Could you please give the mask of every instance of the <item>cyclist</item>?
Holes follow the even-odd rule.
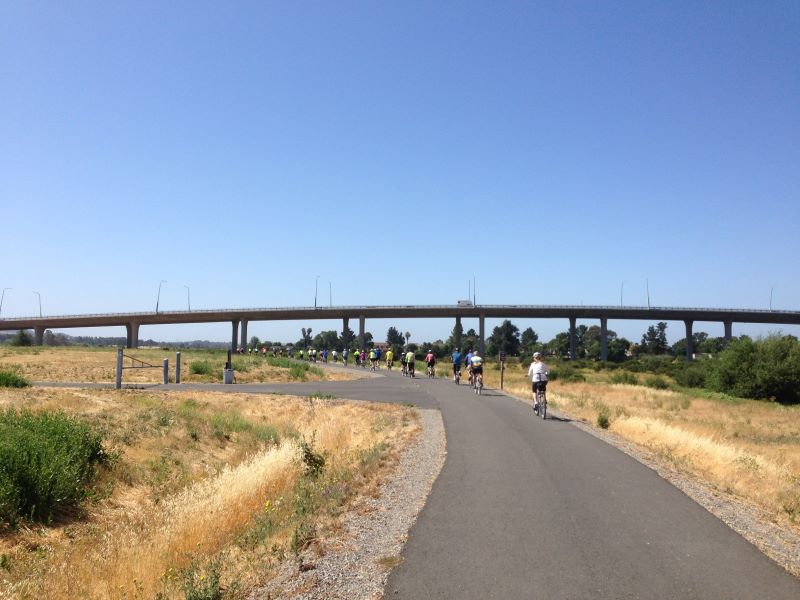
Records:
[[[480,381],[482,385],[483,375],[483,368],[482,364],[483,360],[479,355],[478,351],[474,351],[470,360],[471,369],[471,376],[474,384],[477,388],[479,381]]]
[[[348,362],[348,357],[349,353],[347,347],[345,347],[342,352],[342,360],[344,365],[347,366]]]
[[[462,355],[457,347],[452,354],[453,374],[453,378],[456,383],[458,383],[460,378],[461,363]]]
[[[402,349],[401,348],[400,353],[401,369],[403,376],[407,376],[408,374],[406,355],[406,353],[402,351]]]
[[[360,353],[360,361],[361,367],[365,369],[366,367],[366,359],[367,355],[365,350],[363,348]]]
[[[391,370],[393,362],[393,353],[392,348],[388,349],[385,356],[386,360],[387,370]]]
[[[376,348],[376,365],[379,370],[379,364],[382,354],[380,347]]]
[[[377,359],[377,354],[376,349],[372,348],[369,353],[370,367],[372,371],[375,371],[376,367]]]
[[[408,372],[410,377],[413,378],[415,377],[415,356],[413,351],[409,350],[406,354],[406,360]]]
[[[539,409],[537,399],[537,391],[545,392],[548,379],[548,373],[546,364],[544,363],[540,352],[534,352],[533,357],[533,361],[530,366],[528,372],[528,376],[531,377],[532,385],[532,391],[534,398],[534,410],[538,415]]]
[[[473,350],[470,349],[466,355],[464,359],[464,364],[467,370],[468,374],[468,379],[471,386],[473,384],[473,380],[471,364],[471,359],[473,356]]]
[[[427,365],[428,369],[428,377],[434,377],[435,356],[434,355],[432,349],[429,349],[425,357],[425,361]]]

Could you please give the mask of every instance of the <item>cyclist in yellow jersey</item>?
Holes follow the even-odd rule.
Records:
[[[393,352],[390,348],[386,353],[386,364],[388,369],[391,370],[393,361]]]
[[[411,351],[406,352],[406,360],[409,376],[413,378],[415,377],[414,365],[415,361],[415,354]]]

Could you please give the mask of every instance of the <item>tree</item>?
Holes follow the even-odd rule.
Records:
[[[559,356],[564,356],[569,355],[570,349],[570,337],[568,331],[559,333],[545,345],[546,351],[549,354],[553,354]]]
[[[389,345],[393,347],[398,346],[402,346],[405,340],[404,336],[394,327],[390,327],[387,332],[386,341]]]
[[[510,320],[504,320],[500,326],[494,328],[487,345],[487,350],[489,355],[495,355],[502,351],[510,355],[517,355],[520,349],[519,330]]]
[[[409,340],[411,336],[411,333],[407,331],[406,331],[404,335],[406,343],[407,346]]]
[[[522,332],[521,339],[521,346],[526,350],[531,350],[533,346],[537,344],[539,340],[538,334],[529,326],[525,331]]]
[[[334,330],[329,330],[327,331],[322,331],[315,336],[312,343],[312,347],[319,349],[332,349],[337,347],[339,339],[338,332]]]
[[[355,333],[348,327],[344,328],[341,335],[339,339],[340,344],[343,349],[346,348],[351,349],[351,346],[354,345],[355,337]]]
[[[26,330],[19,330],[17,334],[11,339],[11,346],[33,346],[33,338],[30,333]]]
[[[250,347],[254,349],[258,349],[261,343],[261,341],[258,336],[252,336],[250,342]]]
[[[710,371],[706,380],[710,389],[742,397],[758,399],[773,399],[783,403],[800,403],[800,344],[795,336],[784,336],[772,335],[764,339],[755,341],[746,336],[733,340],[717,359],[709,361]]]
[[[658,355],[667,354],[669,351],[669,347],[667,344],[666,332],[667,324],[664,322],[659,322],[658,324],[649,326],[641,341],[641,351],[647,354]]]
[[[462,354],[466,355],[469,350],[474,350],[479,348],[479,342],[480,340],[478,335],[474,329],[469,329],[466,333],[462,338]]]

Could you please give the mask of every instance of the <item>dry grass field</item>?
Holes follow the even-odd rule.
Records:
[[[28,380],[43,382],[50,381],[88,383],[114,383],[116,376],[117,350],[113,348],[63,347],[20,347],[0,346],[0,368],[10,368],[20,370]],[[259,356],[233,355],[236,383],[277,383],[297,381],[316,381],[353,379],[366,376],[358,369],[326,369],[323,365],[285,359],[275,359]],[[181,353],[181,381],[186,382],[221,382],[224,367],[227,357],[225,351],[183,349]],[[172,350],[154,349],[128,349],[124,354],[158,367],[151,369],[124,369],[123,374],[123,383],[161,383],[163,379],[163,359],[169,359],[170,381],[174,381],[176,353]],[[127,358],[124,362],[125,367],[135,364]]]
[[[358,494],[370,494],[396,461],[398,453],[418,432],[417,416],[412,408],[332,399],[264,395],[36,388],[14,389],[0,388],[0,409],[61,410],[101,429],[114,460],[101,470],[93,495],[79,508],[60,515],[50,524],[28,524],[0,531],[0,598],[60,599],[89,598],[107,599],[214,597],[214,590],[226,589],[226,598],[244,597],[249,589],[270,577],[280,564],[308,545],[335,535],[340,515]],[[42,367],[48,380],[53,372]],[[54,370],[77,368],[60,365]]]
[[[610,384],[608,373],[586,370],[586,382],[568,383],[556,380],[548,384],[548,400],[551,407],[597,428],[600,415],[607,417],[610,431],[652,452],[679,471],[701,478],[723,492],[732,494],[767,512],[775,522],[800,531],[800,407],[726,397],[698,390],[659,390],[640,385]],[[530,403],[532,399],[526,366],[510,365],[504,375],[506,391]],[[499,386],[499,369],[493,364],[487,371],[487,385]]]

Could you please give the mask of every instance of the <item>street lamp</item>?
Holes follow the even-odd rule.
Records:
[[[624,281],[621,282],[620,291],[620,305],[622,308],[623,304],[623,297]]]
[[[39,304],[39,316],[41,319],[42,315],[41,298],[41,297],[40,293],[36,291],[34,291],[32,292],[38,296]]]
[[[161,280],[159,283],[157,299],[156,310],[155,309],[156,314],[157,314],[159,310],[160,294],[162,284],[168,282],[165,280]]]
[[[318,282],[320,275],[316,276],[315,285],[315,292],[314,307],[316,310],[317,306],[317,300],[318,286]]]
[[[330,281],[329,282],[329,306],[332,307],[332,285]]]
[[[190,294],[190,290],[189,286],[185,285],[184,286],[187,290],[187,303],[189,313],[191,311]]]
[[[774,284],[771,288],[770,293],[769,309],[771,312],[772,308],[772,300],[773,296]]]
[[[2,307],[5,291],[14,289],[12,288],[3,288],[2,293],[2,295],[0,295],[0,314],[2,314]]]

